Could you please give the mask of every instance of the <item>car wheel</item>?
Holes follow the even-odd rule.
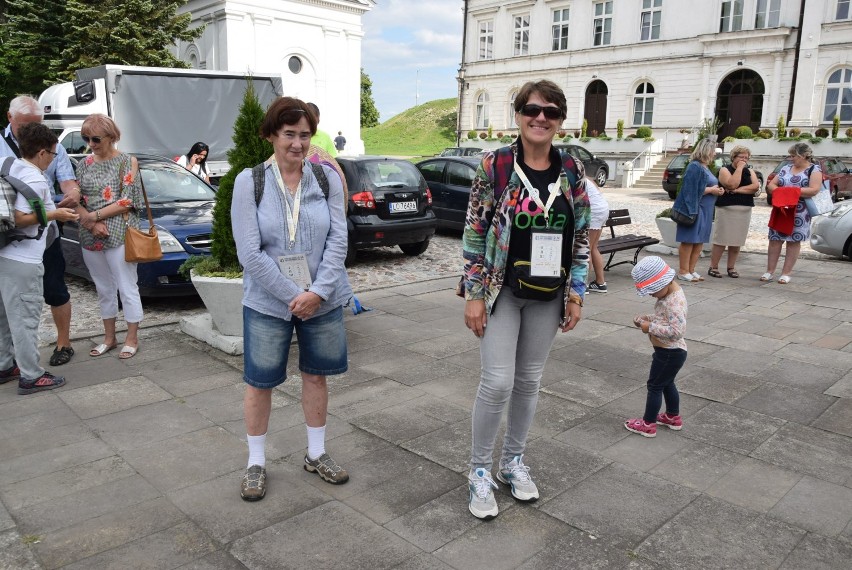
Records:
[[[840,196],[838,186],[834,188],[833,196],[833,200],[835,203],[839,202],[841,198]]]
[[[420,255],[426,251],[428,247],[430,241],[427,237],[427,239],[421,242],[406,244],[400,244],[399,246],[403,253],[410,256],[416,256]]]
[[[674,200],[676,197],[676,192],[671,191],[667,191],[667,193],[670,199]]]
[[[350,240],[347,247],[347,253],[344,262],[345,267],[351,266],[354,262],[356,258],[357,254],[357,250],[354,245],[354,243]]]
[[[595,176],[595,180],[596,184],[600,187],[604,186],[607,180],[607,174],[604,168],[599,168]]]

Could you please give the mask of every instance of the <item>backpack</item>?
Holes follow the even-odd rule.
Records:
[[[266,162],[253,166],[252,175],[254,182],[255,203],[259,206],[264,193],[265,177],[265,172]],[[310,162],[314,175],[318,182],[323,192],[325,199],[328,200],[329,194],[329,183],[321,164]]]
[[[14,241],[22,241],[26,239],[40,239],[48,222],[45,216],[39,214],[44,210],[35,203],[42,204],[42,199],[31,187],[22,181],[9,175],[13,163],[16,159],[12,157],[5,157],[0,168],[0,247],[4,247]],[[27,236],[16,232],[15,221],[15,205],[18,193],[22,194],[32,206],[39,219],[39,225],[37,235],[33,237]]]

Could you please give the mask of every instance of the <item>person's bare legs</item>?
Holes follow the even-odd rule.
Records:
[[[260,389],[246,384],[246,391],[244,397],[244,420],[248,436],[260,436],[267,433],[272,401],[272,389]]]
[[[679,269],[678,273],[681,275],[691,274],[690,265],[690,261],[692,250],[692,244],[681,242],[678,247],[679,265]]]
[[[138,347],[138,333],[139,323],[129,323],[128,321],[127,326],[128,328],[124,343],[124,345],[132,347]],[[113,323],[114,326],[114,320]]]
[[[692,248],[689,255],[689,273],[695,273],[696,266],[701,253],[703,246],[702,242],[695,244],[689,244]]]
[[[710,264],[709,269],[718,269],[721,258],[724,252],[726,246],[722,245],[713,244],[712,246]],[[730,257],[730,250],[729,252],[729,259]]]
[[[736,267],[736,261],[737,263],[739,253],[741,248],[737,246],[728,246],[728,250],[727,263],[726,267],[727,271],[734,271]]]
[[[604,284],[606,280],[604,276],[604,265],[602,256],[598,249],[598,243],[601,235],[602,229],[589,229],[588,232],[589,238],[589,242],[592,266],[594,273],[594,282],[600,285]]]
[[[321,427],[326,426],[328,401],[328,393],[326,377],[302,372],[302,378],[303,382],[302,391],[302,406],[306,424],[310,427]]]
[[[770,274],[774,274],[780,257],[782,246],[784,242],[780,240],[770,240],[768,244],[767,257],[767,265],[766,272]]]
[[[791,275],[800,253],[801,247],[801,242],[795,241],[788,241],[786,244],[786,248],[785,257],[782,270],[782,275]]]
[[[71,347],[70,332],[70,328],[72,312],[71,307],[71,302],[69,301],[62,305],[57,307],[51,307],[51,312],[57,331],[57,338],[56,347],[60,349],[67,347]]]
[[[105,333],[103,343],[108,346],[114,346],[117,344],[116,331],[116,319],[115,317],[107,319],[103,319],[103,324]]]

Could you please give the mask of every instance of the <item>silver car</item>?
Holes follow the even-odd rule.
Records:
[[[841,258],[852,258],[852,202],[847,200],[839,204],[828,214],[814,217],[812,221],[810,243],[811,248],[821,253]]]

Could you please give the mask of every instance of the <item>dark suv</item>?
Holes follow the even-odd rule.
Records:
[[[373,247],[398,245],[405,254],[415,256],[425,252],[437,227],[437,221],[431,205],[432,197],[423,177],[413,164],[405,160],[376,156],[338,157],[338,161],[345,175],[348,188],[348,250],[346,258],[347,267],[354,261],[357,250]]]
[[[662,186],[671,199],[675,199],[682,174],[690,161],[690,153],[681,153],[674,156],[664,170],[662,178]],[[720,168],[731,163],[729,154],[717,154],[715,160],[715,168]],[[762,172],[755,170],[755,173],[759,181],[761,190],[764,188],[764,177]]]
[[[600,188],[604,186],[609,176],[609,165],[602,159],[600,159],[581,146],[570,144],[557,143],[552,146],[558,149],[566,152],[576,159],[583,163],[586,176],[592,178]]]

